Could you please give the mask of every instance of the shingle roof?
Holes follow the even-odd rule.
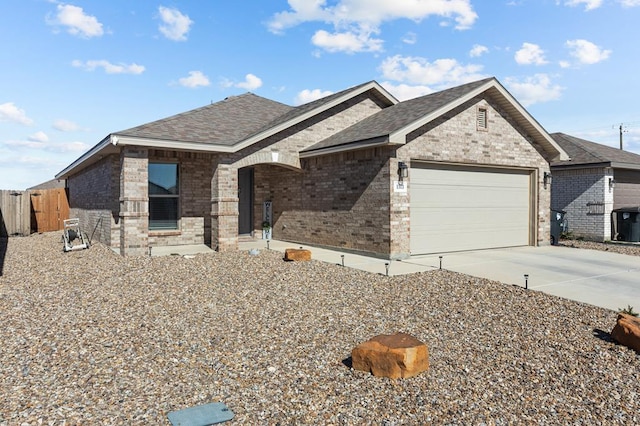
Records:
[[[293,107],[261,97],[251,93],[247,93],[242,95],[230,97],[216,103],[115,133],[119,135],[154,139],[218,144],[223,145],[233,145],[256,132],[276,119],[292,111]]]
[[[424,96],[404,101],[384,109],[344,130],[306,149],[307,152],[325,148],[329,148],[367,140],[383,138],[433,112],[492,80],[494,78],[488,78]]]
[[[550,135],[570,156],[572,160],[566,161],[557,161],[552,163],[552,166],[574,166],[595,164],[610,163],[637,165],[640,165],[640,155],[626,151],[582,139],[562,133],[554,133]]]

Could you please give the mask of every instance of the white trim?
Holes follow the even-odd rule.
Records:
[[[321,155],[333,154],[343,152],[376,147],[392,145],[386,138],[381,141],[375,142],[371,142],[371,140],[363,141],[336,146],[324,148],[319,149],[308,152],[299,152],[299,159],[310,158]]]
[[[231,153],[235,152],[234,147],[230,146],[199,142],[191,142],[171,140],[167,140],[148,138],[144,138],[121,135],[113,135],[117,140],[117,146],[126,146],[130,145],[135,146],[140,146],[150,148],[156,148],[170,150],[190,151],[211,152],[216,152]]]

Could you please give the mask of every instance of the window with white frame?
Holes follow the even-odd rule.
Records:
[[[148,169],[149,220],[149,230],[174,230],[178,229],[179,210],[179,165],[176,163],[150,163]]]

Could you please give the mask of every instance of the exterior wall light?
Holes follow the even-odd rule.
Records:
[[[403,183],[404,179],[408,177],[408,167],[406,163],[404,162],[399,162],[398,165],[398,173],[399,181]]]
[[[552,184],[552,177],[551,173],[547,172],[544,172],[543,177],[543,184],[545,189]]]
[[[609,180],[609,189],[610,191],[614,189],[616,182],[614,178],[612,176]]]

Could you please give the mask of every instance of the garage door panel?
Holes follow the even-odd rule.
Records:
[[[420,254],[524,245],[529,245],[530,215],[530,172],[492,169],[429,168],[417,167],[411,170],[410,194],[411,198],[411,254]]]
[[[442,187],[433,185],[424,188],[423,193],[417,193],[417,198],[412,190],[412,206],[416,197],[418,200],[415,205],[419,208],[446,208],[451,206],[451,199],[458,198],[463,201],[468,205],[477,208],[485,208],[494,209],[497,204],[505,208],[518,208],[524,204],[527,205],[529,199],[528,194],[523,194],[523,189],[479,187],[459,189]],[[489,192],[492,197],[486,197]]]

